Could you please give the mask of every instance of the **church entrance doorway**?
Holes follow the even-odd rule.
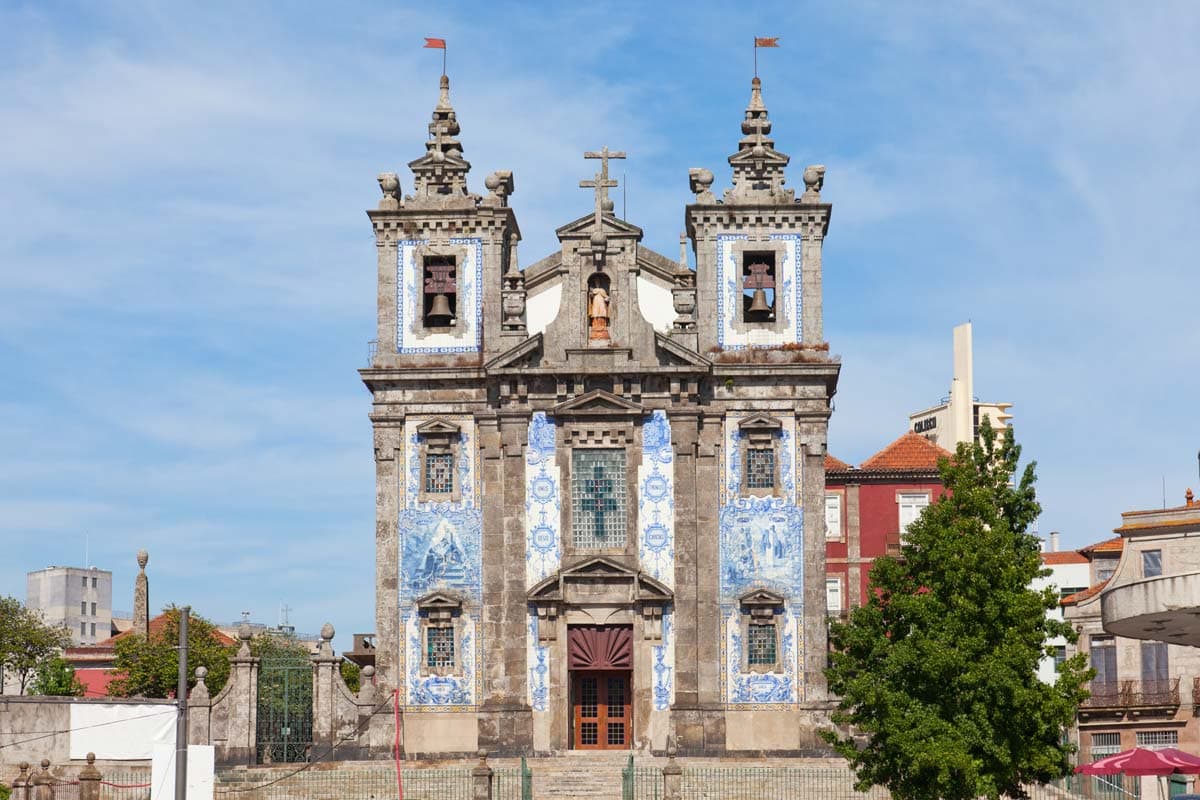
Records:
[[[568,631],[568,666],[570,671],[571,735],[571,748],[589,750],[630,749],[633,739],[632,696],[632,626],[569,626]]]
[[[572,671],[573,749],[629,749],[631,740],[632,710],[630,699],[630,671]]]

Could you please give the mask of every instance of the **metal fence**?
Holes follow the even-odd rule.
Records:
[[[399,796],[402,782],[404,800],[474,800],[472,767],[402,769],[398,779],[395,767],[383,766],[333,770],[307,770],[300,772],[265,775],[260,771],[221,776],[214,793],[217,800],[393,800]],[[491,780],[493,800],[532,800],[532,771],[522,761],[522,767],[494,768]]]
[[[834,767],[818,768],[705,766],[683,766],[680,786],[680,800],[809,800],[814,797],[823,800],[890,800],[890,793],[882,787],[873,787],[862,793],[854,788],[854,776],[850,770]],[[1140,782],[1137,778],[1122,776],[1095,778],[1073,776],[1055,783],[1026,787],[1032,800],[1131,800],[1139,797]],[[664,779],[660,767],[636,767],[631,758],[622,773],[623,800],[662,800],[664,796]]]

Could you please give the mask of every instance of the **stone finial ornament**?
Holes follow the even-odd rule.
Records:
[[[803,179],[806,188],[802,198],[802,202],[820,202],[820,192],[822,188],[826,169],[825,165],[811,165],[805,168],[803,175]]]
[[[689,173],[689,182],[690,190],[696,195],[695,202],[702,205],[715,204],[717,200],[711,189],[714,179],[714,175],[710,170],[703,168],[690,168]]]
[[[247,658],[251,657],[250,642],[253,637],[253,631],[248,623],[242,623],[238,629],[238,637],[241,643],[237,655],[240,658]]]
[[[323,640],[327,642],[331,641],[335,635],[335,627],[330,623],[326,621],[320,630],[320,635]]]
[[[1186,505],[1190,506],[1193,505],[1194,495],[1192,490],[1189,486],[1185,493],[1185,497]]]
[[[205,699],[209,698],[209,692],[205,680],[209,671],[205,666],[201,665],[196,667],[194,674],[196,679],[196,683],[192,690],[190,698],[194,700]]]
[[[376,694],[375,677],[376,673],[375,666],[368,665],[363,667],[360,673],[360,686],[358,694],[358,699],[360,703],[372,705],[376,702],[377,695]]]
[[[402,204],[401,184],[398,174],[394,172],[386,172],[378,174],[377,179],[383,196],[379,203],[379,208],[383,210],[395,210],[400,208]]]
[[[487,205],[503,207],[507,205],[507,199],[514,191],[513,173],[509,170],[499,170],[488,175],[485,179],[485,186],[491,194],[482,202]]]
[[[148,552],[144,549],[139,549],[136,555],[136,559],[140,570],[143,572],[148,563]]]

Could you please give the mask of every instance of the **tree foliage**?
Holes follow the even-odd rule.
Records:
[[[967,800],[971,798],[1027,797],[1021,785],[1044,782],[1068,774],[1072,749],[1063,730],[1072,723],[1090,675],[1082,655],[1063,662],[1053,685],[1038,680],[1038,662],[1049,653],[1047,638],[1061,635],[1073,642],[1077,636],[1069,624],[1045,616],[1058,604],[1054,589],[1030,589],[1034,577],[1047,574],[1041,565],[1038,539],[1026,531],[1041,511],[1034,492],[1035,465],[1029,464],[1014,484],[1020,452],[1009,429],[999,437],[986,420],[980,427],[982,443],[959,444],[956,455],[939,466],[946,492],[908,528],[899,559],[881,558],[872,566],[870,602],[830,629],[833,652],[827,674],[830,690],[841,697],[834,721],[851,727],[851,736],[830,732],[825,736],[855,769],[860,789],[885,785],[896,800]]]
[[[178,676],[178,651],[180,611],[175,605],[165,608],[166,623],[147,637],[136,635],[117,640],[115,644],[114,672],[119,676],[107,686],[110,696],[139,696],[151,698],[166,698],[176,691]],[[188,637],[188,690],[195,686],[195,668],[202,665],[209,669],[205,683],[214,696],[224,685],[230,673],[230,660],[235,648],[223,643],[215,625],[203,617],[193,614],[189,616]]]
[[[340,674],[347,687],[351,692],[358,693],[361,687],[361,668],[357,663],[344,659],[340,662]]]
[[[85,691],[85,687],[76,676],[74,667],[62,657],[55,656],[45,660],[37,666],[32,687],[33,694],[47,696],[82,696]]]
[[[17,681],[21,695],[25,693],[38,667],[44,662],[59,655],[62,650],[72,644],[71,634],[65,627],[48,625],[39,611],[26,608],[13,597],[0,597],[0,681],[7,674]]]

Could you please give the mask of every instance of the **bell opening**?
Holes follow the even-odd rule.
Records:
[[[443,328],[453,326],[457,317],[456,264],[453,256],[427,256],[424,260],[424,288],[423,317],[426,328]]]
[[[743,320],[749,323],[772,323],[776,317],[776,277],[774,252],[748,252],[743,254],[742,286]]]

